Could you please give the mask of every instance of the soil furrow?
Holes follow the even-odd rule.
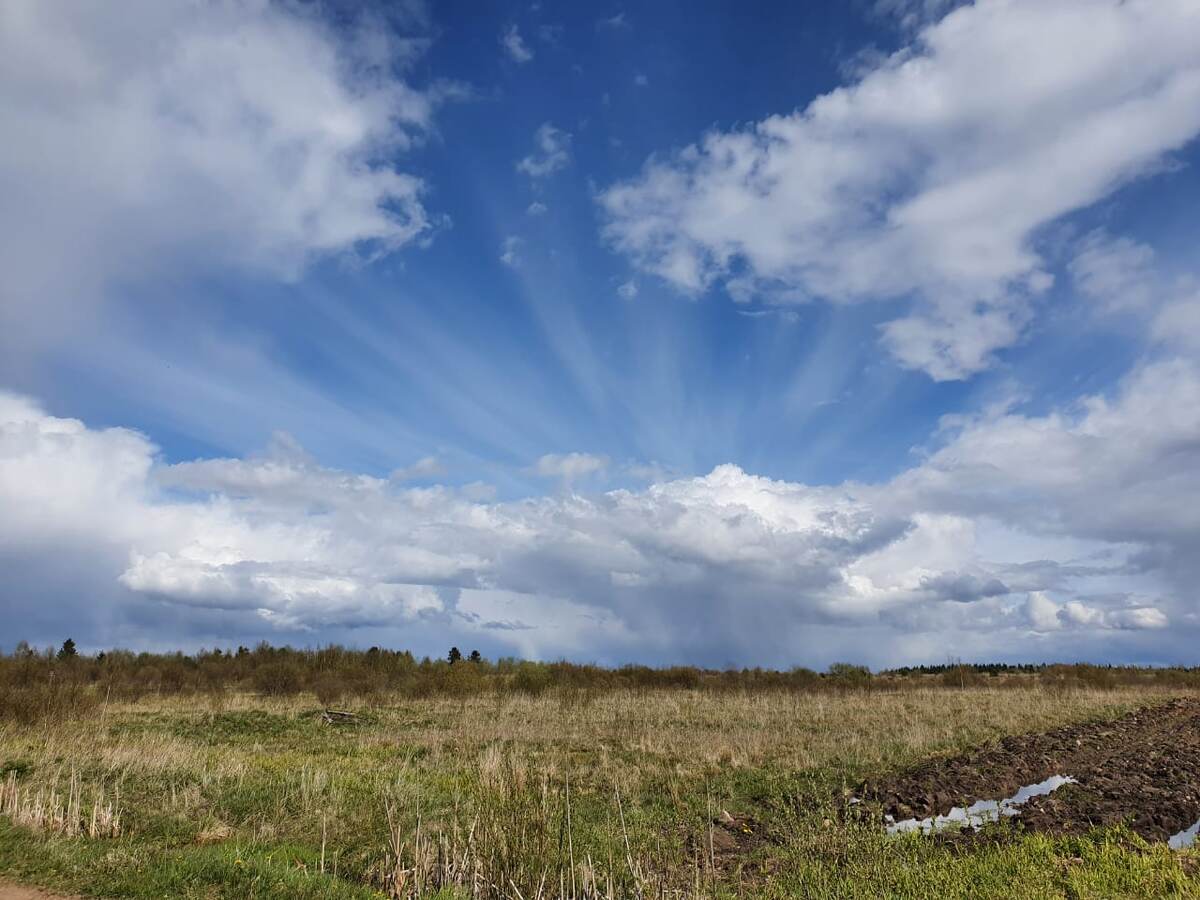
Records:
[[[1004,738],[994,745],[948,759],[933,760],[894,777],[866,782],[856,793],[866,804],[898,819],[946,814],[953,806],[966,806],[977,800],[1010,797],[1020,786],[1039,782],[1053,774],[1072,775],[1078,782],[1022,805],[1017,820],[1026,828],[1069,833],[1083,831],[1095,825],[1125,824],[1148,840],[1163,840],[1200,819],[1200,699],[1177,699],[1164,704],[1139,709],[1117,719],[1070,726],[1043,733]]]

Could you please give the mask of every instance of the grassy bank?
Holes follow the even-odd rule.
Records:
[[[237,694],[107,701],[77,716],[0,725],[0,775],[12,795],[0,825],[0,876],[101,896],[163,897],[572,896],[1153,896],[1200,893],[1200,881],[1186,879],[1183,857],[1116,833],[1071,840],[1029,836],[963,852],[928,840],[885,840],[874,827],[842,823],[836,797],[864,777],[999,737],[1117,712],[1167,695],[1157,688],[1051,690],[1029,687],[840,692],[722,692],[670,689],[483,694],[452,698],[377,697],[349,704],[350,720],[328,725],[316,697]],[[733,835],[712,825],[728,813],[738,824]],[[73,804],[73,830],[54,811]]]

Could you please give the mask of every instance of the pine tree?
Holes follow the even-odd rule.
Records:
[[[66,638],[57,654],[58,660],[68,660],[77,656],[77,651],[75,643],[72,638]]]
[[[450,664],[454,664],[462,659],[462,655],[459,649],[455,646],[450,648],[448,655],[448,661]]]

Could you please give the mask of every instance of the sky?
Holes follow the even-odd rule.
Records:
[[[0,641],[161,650],[249,644],[388,646],[441,656],[451,644],[496,656],[724,667],[1058,660],[1152,664],[1200,663],[1200,151],[1200,6],[1193,0],[874,0],[774,5],[708,1],[639,3],[126,0],[118,18],[104,0],[0,4]]]

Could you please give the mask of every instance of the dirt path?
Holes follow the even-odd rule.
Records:
[[[53,894],[34,888],[24,887],[0,882],[0,900],[73,900],[63,895]]]
[[[895,777],[866,783],[855,793],[868,806],[899,819],[945,814],[954,806],[965,806],[977,800],[1009,797],[1021,786],[1039,782],[1055,774],[1074,776],[1078,782],[1022,805],[1017,820],[1029,829],[1076,833],[1093,826],[1124,823],[1147,840],[1163,840],[1200,820],[1200,699],[1179,699],[1160,705],[1139,709],[1118,719],[1065,727],[1041,734],[1007,737],[995,745],[952,758],[930,762]]]

